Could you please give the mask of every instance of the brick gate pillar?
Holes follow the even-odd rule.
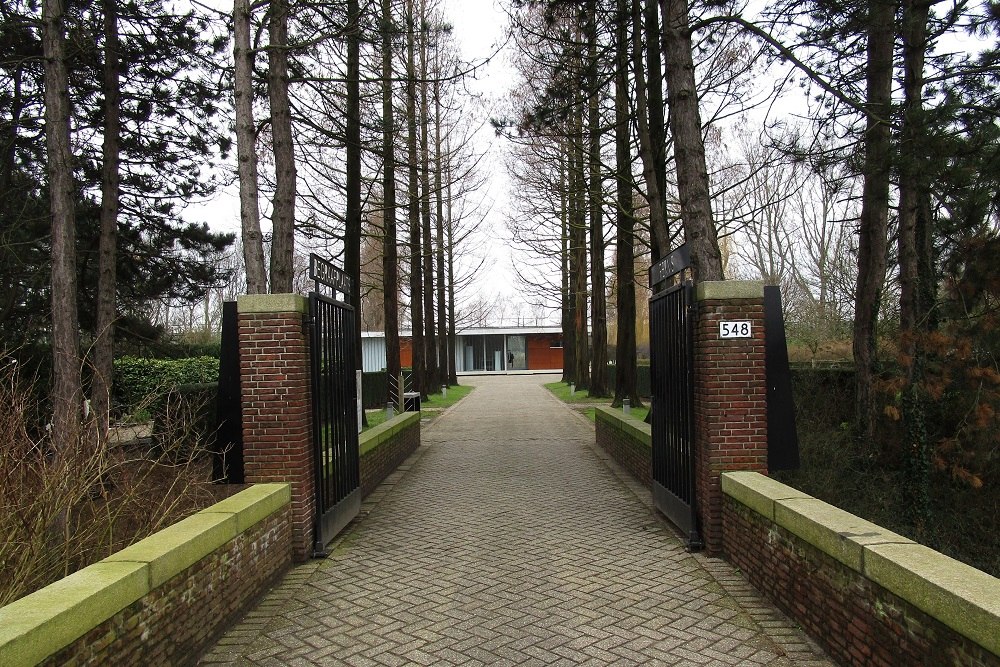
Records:
[[[308,309],[307,298],[293,294],[239,295],[237,302],[239,327],[240,373],[242,396],[245,482],[289,482],[291,487],[293,559],[300,562],[309,558],[312,554],[315,508],[315,486],[311,434],[312,424],[308,337],[304,322]]]
[[[767,421],[764,326],[764,300],[763,283],[758,281],[720,281],[698,283],[696,290],[697,316],[694,335],[694,413],[696,448],[695,462],[697,510],[705,548],[711,556],[722,552],[722,496],[719,474],[732,470],[750,470],[767,474]],[[749,323],[749,337],[725,338],[720,330],[721,323]]]

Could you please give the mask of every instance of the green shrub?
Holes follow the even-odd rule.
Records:
[[[161,401],[171,389],[180,385],[213,382],[218,382],[219,362],[217,358],[205,356],[173,360],[124,357],[114,360],[114,399],[120,413],[129,413],[147,406],[152,402]]]

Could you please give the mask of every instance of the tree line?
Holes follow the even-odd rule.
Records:
[[[506,114],[494,121],[512,145],[511,176],[522,196],[507,220],[514,242],[534,258],[520,272],[524,288],[541,300],[554,293],[563,318],[567,379],[599,396],[609,393],[604,374],[608,312],[616,313],[617,402],[633,391],[636,290],[644,291],[645,268],[685,241],[691,249],[694,279],[754,278],[781,285],[794,318],[792,335],[814,347],[825,336],[853,340],[857,440],[872,458],[888,457],[902,464],[913,483],[916,517],[928,513],[927,479],[933,469],[978,485],[991,447],[997,384],[994,308],[996,271],[985,267],[983,251],[997,244],[998,15],[989,3],[943,3],[924,0],[855,0],[845,3],[781,1],[759,11],[745,3],[675,0],[512,1],[509,11],[518,51],[519,81]]]
[[[399,329],[413,329],[415,376],[421,393],[454,379],[454,331],[462,316],[455,297],[470,281],[469,262],[462,263],[481,220],[472,196],[483,187],[479,154],[470,138],[476,129],[473,104],[461,86],[475,64],[462,62],[441,8],[432,0],[323,3],[235,3],[231,15],[197,4],[182,10],[158,0],[114,0],[82,5],[47,0],[41,4],[5,1],[0,50],[1,145],[0,192],[10,205],[2,210],[4,291],[0,317],[5,352],[10,358],[33,362],[48,393],[52,443],[73,443],[92,432],[104,438],[111,421],[112,359],[116,351],[140,349],[163,335],[169,311],[205,306],[204,321],[215,320],[213,294],[304,291],[303,258],[313,249],[338,259],[355,278],[350,300],[361,312],[379,310],[389,339],[388,371],[399,373]],[[239,183],[240,233],[227,235],[185,220],[184,208],[209,199],[227,182]],[[360,316],[355,337],[360,350]]]

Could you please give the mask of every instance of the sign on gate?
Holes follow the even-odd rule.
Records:
[[[349,274],[340,269],[330,262],[321,258],[312,252],[310,255],[310,278],[317,283],[316,291],[319,291],[318,284],[322,284],[332,289],[336,292],[340,292],[346,295],[350,295],[352,284],[352,280]]]
[[[311,274],[317,282],[317,290],[309,295],[311,331],[310,336],[314,454],[317,518],[315,529],[315,553],[323,556],[326,544],[358,514],[361,500],[358,433],[359,429],[356,351],[354,343],[355,309],[349,304],[318,292],[318,283],[349,294],[350,278],[330,263],[311,254]]]

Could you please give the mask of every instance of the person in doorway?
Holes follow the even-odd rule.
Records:
[[[507,365],[508,369],[512,368],[514,361],[514,356],[513,352],[509,351],[508,350],[507,361]]]

